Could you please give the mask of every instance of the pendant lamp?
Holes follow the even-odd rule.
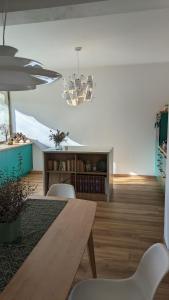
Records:
[[[6,45],[5,44],[5,34],[7,14],[6,11],[3,15],[3,43],[0,47],[0,91],[16,91],[31,90],[35,89],[38,85],[51,83],[61,78],[62,75],[54,71],[49,70],[45,69],[41,63],[32,59],[15,56],[18,50],[16,48]]]
[[[71,106],[77,106],[84,103],[88,103],[92,101],[93,95],[93,76],[91,75],[86,76],[82,74],[80,74],[79,67],[79,53],[82,49],[82,47],[76,47],[75,50],[77,54],[77,74],[72,74],[74,75],[70,76],[68,80],[64,79],[64,88],[63,97],[67,104]]]

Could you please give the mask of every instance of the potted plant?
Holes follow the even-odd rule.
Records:
[[[6,175],[4,171],[0,171],[0,243],[9,242],[9,243],[14,241],[21,235],[20,231],[21,213],[24,207],[24,202],[29,195],[35,190],[35,187],[15,176],[16,174]]]
[[[51,129],[50,132],[49,139],[53,141],[55,145],[56,150],[62,150],[62,145],[60,144],[64,141],[66,141],[69,134],[69,132],[66,133],[57,129],[56,133],[54,133]]]

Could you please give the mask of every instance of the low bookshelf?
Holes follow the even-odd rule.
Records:
[[[70,147],[68,150],[62,151],[55,150],[50,148],[43,151],[44,157],[44,194],[46,194],[50,186],[55,183],[69,183],[74,185],[77,196],[80,195],[89,193],[102,194],[106,195],[107,200],[109,201],[112,190],[112,185],[110,176],[113,174],[113,149],[105,149],[99,150],[83,147]]]

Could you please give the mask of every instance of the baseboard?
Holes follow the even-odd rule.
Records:
[[[152,179],[156,178],[156,176],[148,175],[138,175],[124,174],[111,174],[111,176],[116,177],[142,177],[151,179],[152,177]],[[32,170],[31,173],[34,174],[42,174],[43,172],[44,171]]]
[[[43,172],[44,171],[32,170],[31,173],[34,174],[42,174]]]
[[[150,175],[138,175],[124,174],[112,174],[113,177],[142,177],[151,179],[152,177],[152,179],[156,178],[156,176]]]

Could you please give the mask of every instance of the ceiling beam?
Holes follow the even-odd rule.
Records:
[[[102,1],[107,1],[105,0],[11,0],[13,1],[5,0],[0,0],[0,11],[2,12],[4,9],[4,7],[8,9],[6,10],[9,12],[22,11],[36,9],[44,8],[57,7],[63,6],[80,4],[87,3],[97,2]]]

